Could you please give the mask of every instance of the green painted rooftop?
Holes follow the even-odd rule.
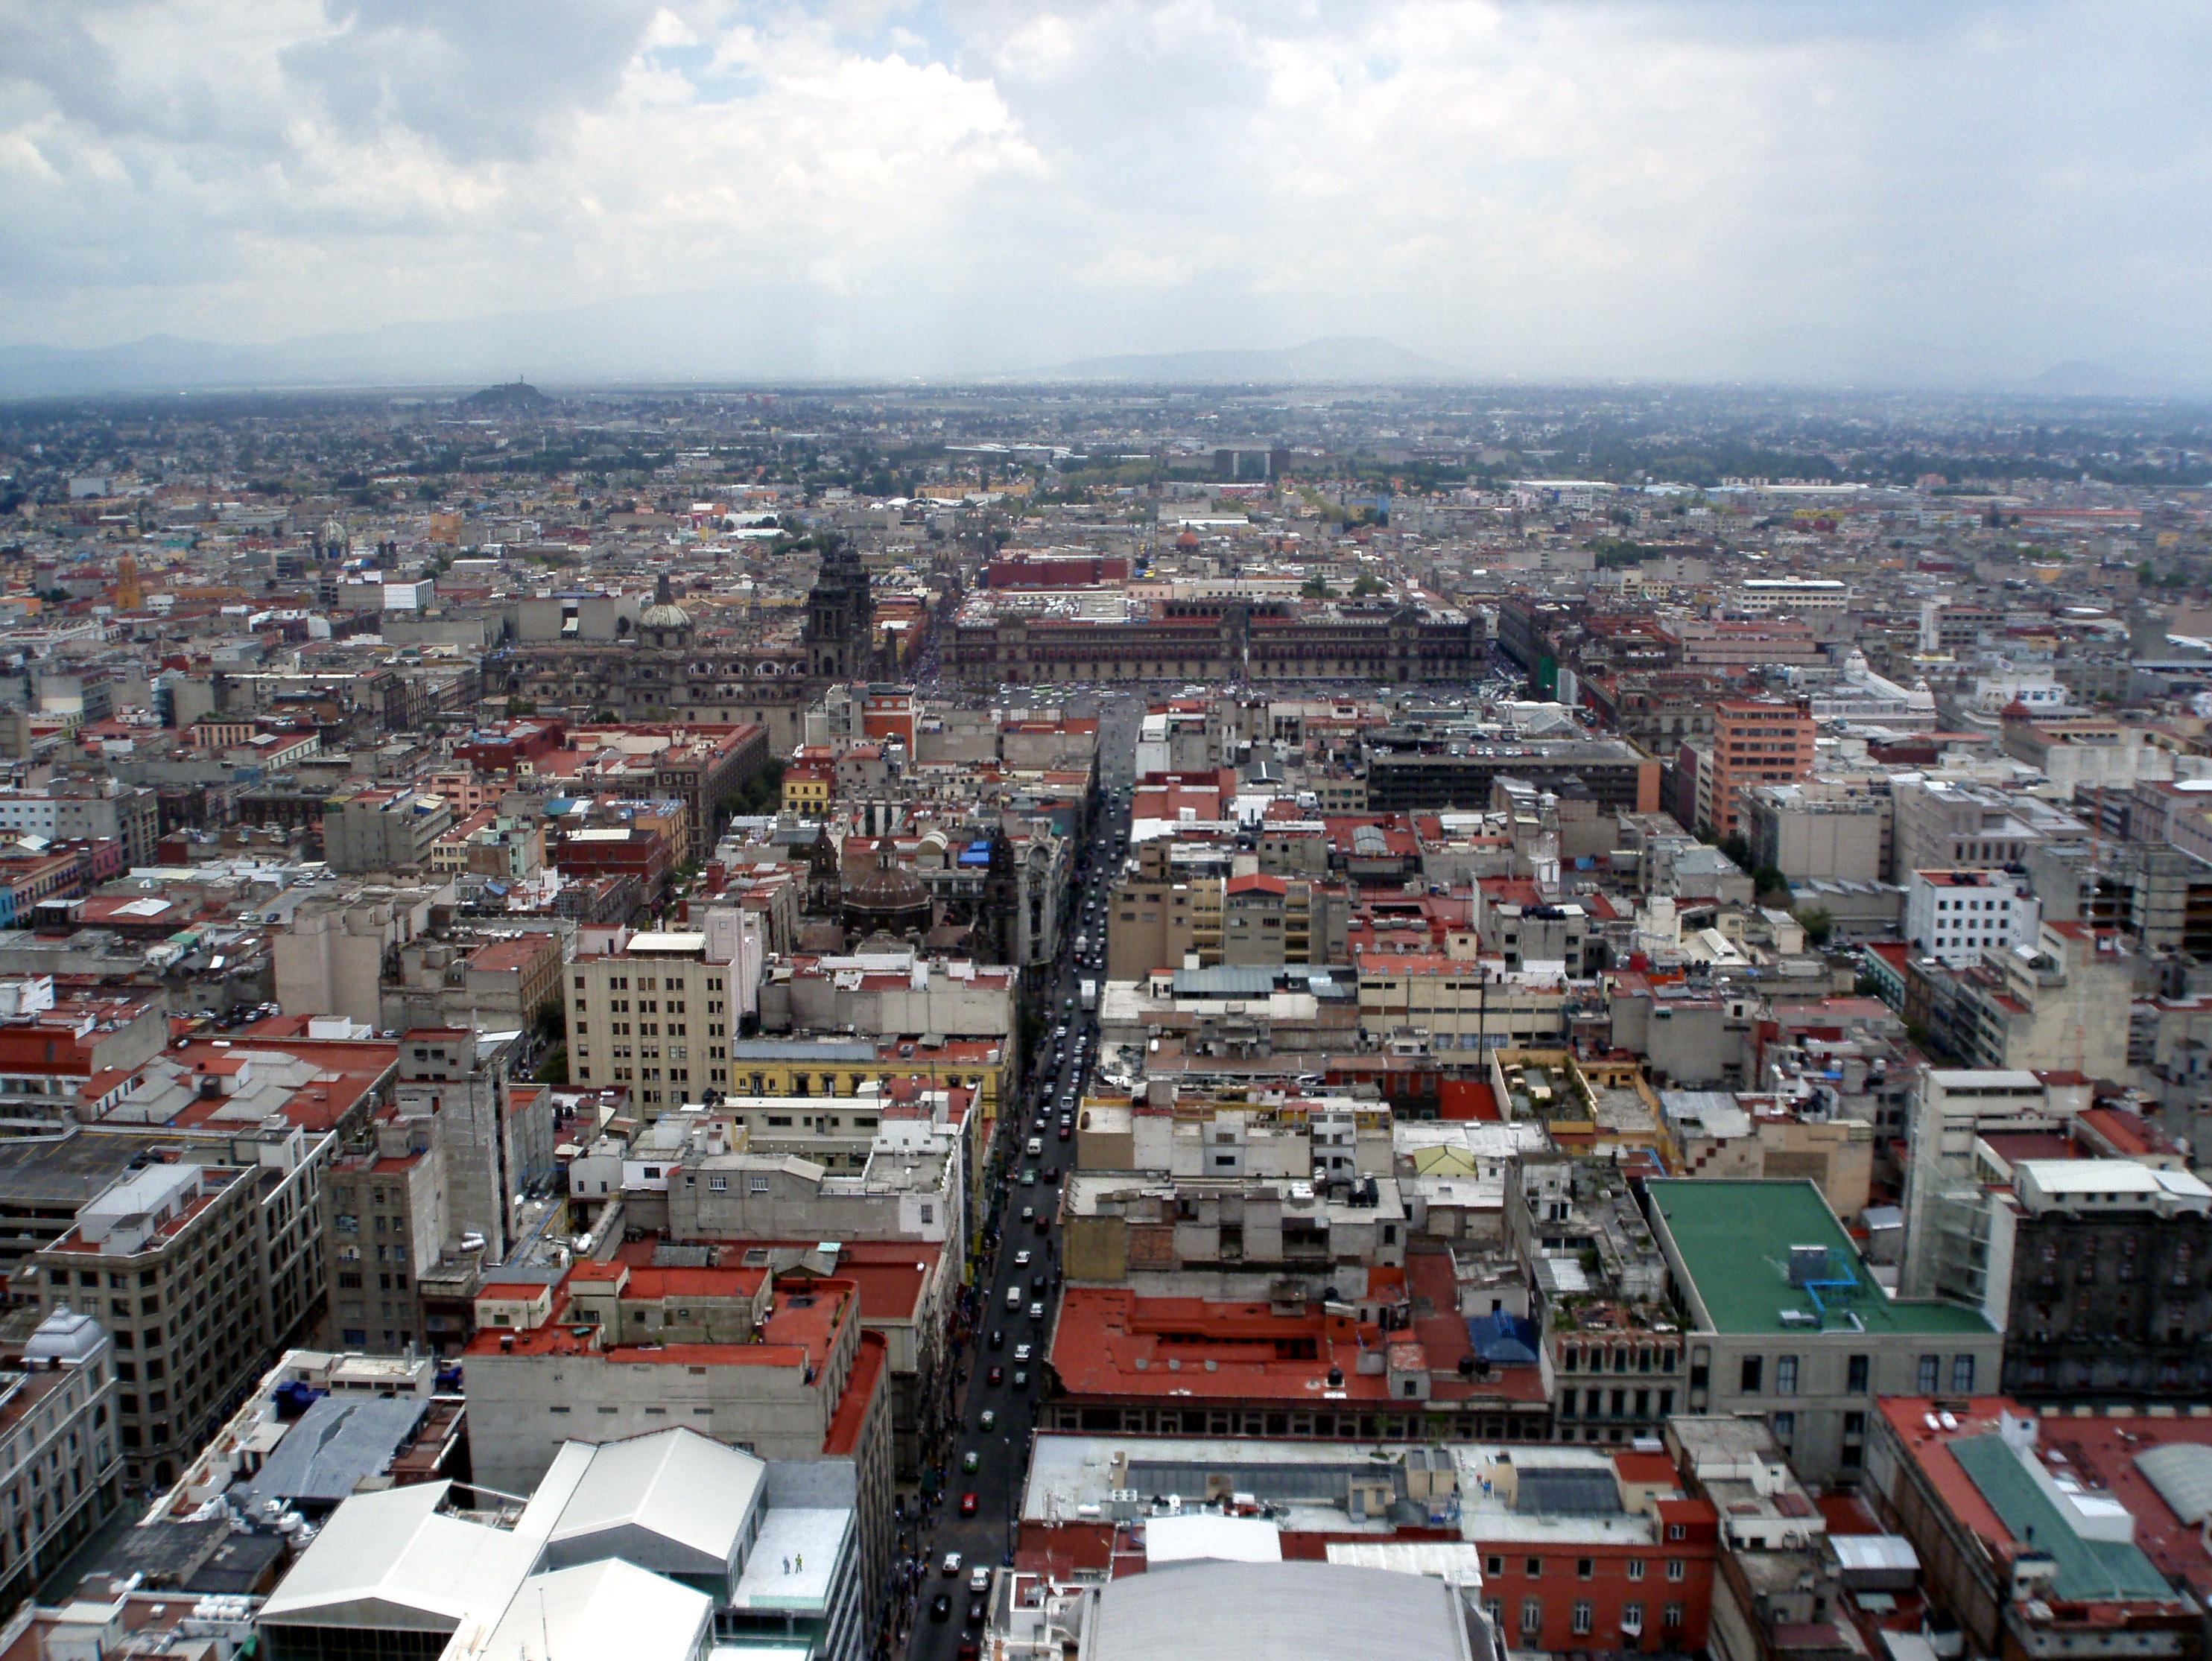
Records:
[[[2026,1470],[2019,1456],[1996,1434],[1952,1441],[1949,1451],[2014,1539],[2050,1555],[2058,1572],[2052,1594],[2066,1601],[2176,1601],[2176,1593],[2145,1553],[2132,1543],[2097,1541],[2082,1537]]]
[[[1826,1331],[1853,1331],[1837,1312],[1850,1309],[1869,1333],[1987,1334],[1993,1330],[1978,1310],[1939,1300],[1894,1300],[1875,1283],[1855,1246],[1812,1181],[1667,1179],[1648,1183],[1654,1221],[1672,1240],[1713,1331],[1725,1334],[1812,1334],[1815,1329],[1787,1325],[1780,1319],[1784,1310],[1813,1310],[1812,1297],[1788,1278],[1790,1247],[1818,1245],[1828,1247],[1831,1278],[1853,1281],[1856,1290],[1820,1294],[1829,1313]]]

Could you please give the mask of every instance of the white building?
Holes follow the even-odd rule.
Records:
[[[2003,951],[2037,942],[2040,924],[2040,906],[2025,878],[2003,870],[1960,869],[1913,870],[1906,882],[1905,933],[1916,952],[1954,967],[1978,963],[1985,951]]]
[[[803,1470],[793,1473],[679,1427],[611,1444],[567,1443],[526,1504],[496,1518],[460,1511],[446,1481],[358,1494],[342,1503],[260,1609],[260,1631],[270,1654],[285,1661],[331,1661],[370,1654],[430,1655],[440,1635],[450,1661],[541,1661],[549,1656],[622,1656],[624,1661],[703,1661],[717,1642],[769,1644],[793,1661],[858,1661],[869,1646],[861,1613],[856,1512]]]

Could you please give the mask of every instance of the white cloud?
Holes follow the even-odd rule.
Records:
[[[2002,374],[2081,355],[2212,373],[2202,305],[2212,128],[2195,90],[2212,62],[2212,21],[2161,0],[1778,8],[1743,0],[1101,0],[1048,12],[1022,0],[850,0],[815,7],[707,0],[543,0],[527,8],[455,7],[436,0],[112,0],[68,6],[0,0],[0,310],[12,339],[96,344],[156,330],[251,341],[472,315],[689,298],[655,326],[678,340],[704,304],[830,341],[855,368],[1015,367],[1095,351],[1251,343],[1370,331],[1479,368],[1528,373],[1849,373],[1901,365]]]

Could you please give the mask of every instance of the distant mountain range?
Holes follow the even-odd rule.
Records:
[[[1331,383],[1436,381],[1469,379],[1468,373],[1378,336],[1332,336],[1281,349],[1225,349],[1122,355],[1084,358],[1041,372],[1041,379],[1196,384],[1267,382]]]
[[[2081,360],[2068,360],[2053,366],[2027,382],[2027,390],[2070,397],[2142,397],[2159,395],[2162,389],[2153,380],[2097,362]]]
[[[556,386],[836,383],[898,379],[1197,385],[1438,385],[1498,379],[1371,335],[1319,337],[1294,346],[1100,355],[1020,371],[975,360],[955,341],[928,338],[936,315],[924,300],[905,311],[850,314],[796,287],[740,309],[709,303],[711,295],[672,295],[599,302],[568,310],[393,324],[368,330],[245,346],[162,335],[96,349],[0,344],[0,398],[228,391],[370,388],[469,389],[515,385],[525,368]],[[1743,338],[1686,335],[1660,355],[1653,379],[1761,381],[1747,363],[1795,363],[1777,384],[1966,388],[2046,397],[2204,397],[2203,383],[2074,359],[2010,383],[1980,373],[1966,352],[1844,330]]]

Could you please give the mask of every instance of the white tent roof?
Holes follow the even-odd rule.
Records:
[[[622,1528],[637,1528],[695,1551],[713,1563],[732,1562],[765,1476],[762,1460],[682,1427],[597,1446],[565,1444],[518,1525],[518,1533],[541,1535],[552,1546]]]
[[[524,1581],[484,1641],[465,1648],[469,1661],[544,1661],[545,1656],[620,1657],[625,1661],[686,1661],[700,1650],[712,1614],[713,1602],[708,1596],[616,1558],[536,1575]]]
[[[439,1482],[355,1495],[339,1506],[260,1611],[263,1620],[283,1621],[312,1613],[315,1624],[453,1630],[474,1609],[500,1606],[526,1576],[537,1555],[537,1543],[506,1531],[438,1513],[452,1484]]]

